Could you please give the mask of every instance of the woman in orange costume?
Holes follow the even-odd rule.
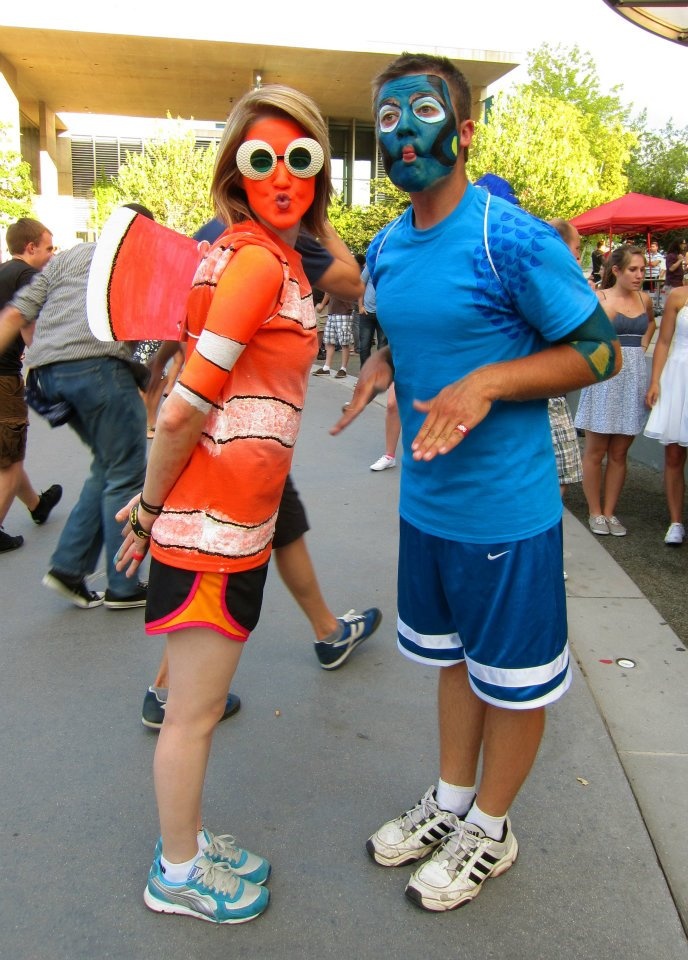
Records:
[[[298,431],[310,367],[317,350],[315,315],[309,286],[293,246],[302,224],[315,235],[322,233],[331,189],[327,129],[313,101],[294,90],[273,84],[246,94],[232,109],[219,150],[211,189],[218,217],[232,225],[207,251],[196,275],[188,304],[187,365],[159,415],[143,491],[119,515],[126,523],[119,564],[134,576],[149,544],[152,553],[145,631],[166,634],[170,678],[165,720],[155,754],[154,777],[162,832],[143,898],[157,912],[186,914],[219,923],[238,923],[257,917],[268,905],[268,861],[237,846],[232,836],[214,836],[202,826],[201,799],[211,740],[246,639],[258,621],[276,514]]]

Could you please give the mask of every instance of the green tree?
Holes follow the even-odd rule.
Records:
[[[30,166],[26,161],[22,160],[21,155],[10,147],[9,124],[0,122],[0,226],[6,227],[21,217],[33,216],[33,187],[30,174]]]
[[[216,152],[216,147],[197,147],[193,131],[181,132],[169,138],[148,144],[143,154],[128,153],[126,161],[120,168],[117,177],[110,181],[100,180],[95,186],[93,192],[96,201],[95,226],[100,228],[115,207],[127,202],[139,202],[150,209],[157,221],[179,232],[191,235],[214,215],[209,193]]]
[[[399,215],[410,203],[409,195],[395,187],[387,177],[371,181],[371,194],[377,201],[368,206],[347,206],[340,195],[336,195],[329,207],[327,215],[340,236],[354,254],[364,254],[375,235],[388,223]]]
[[[564,46],[545,43],[528,54],[528,71],[529,79],[525,87],[538,94],[566,102],[577,107],[584,115],[596,119],[604,126],[627,125],[632,107],[621,102],[622,85],[616,85],[603,91],[594,59],[589,52],[582,51],[578,45],[568,48]]]
[[[545,44],[529,55],[529,81],[497,98],[486,124],[479,124],[469,159],[469,170],[474,177],[486,172],[499,174],[511,182],[524,207],[539,216],[570,218],[590,207],[623,195],[627,190],[626,169],[638,137],[627,125],[630,109],[621,103],[618,86],[603,92],[592,57],[575,46],[571,49]]]
[[[537,216],[547,219],[557,216],[567,219],[618,194],[605,192],[600,187],[599,167],[588,140],[586,120],[576,106],[520,88],[510,94],[503,94],[495,99],[488,124],[479,124],[469,155],[468,169],[471,176],[477,178],[487,172],[501,176],[509,181],[524,208]]]
[[[626,170],[637,141],[637,135],[630,126],[631,105],[624,105],[620,98],[622,87],[618,85],[603,90],[596,65],[590,53],[582,51],[577,45],[569,48],[545,44],[529,54],[528,60],[529,80],[523,89],[576,107],[583,119],[582,130],[596,163],[595,175],[601,203],[616,198],[628,191]]]
[[[654,131],[641,128],[638,133],[638,148],[633,152],[628,168],[629,188],[632,191],[688,204],[688,126],[681,129],[674,126],[670,120],[662,130]]]

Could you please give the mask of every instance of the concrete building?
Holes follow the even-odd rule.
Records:
[[[160,117],[193,119],[198,141],[219,139],[225,118],[236,98],[255,83],[282,82],[305,91],[317,101],[329,123],[337,185],[347,202],[368,202],[370,179],[381,174],[370,107],[370,79],[401,50],[428,50],[427,46],[367,41],[363,26],[354,44],[341,42],[323,24],[319,41],[304,42],[302,35],[271,27],[229,6],[225,23],[199,18],[192,9],[175,11],[170,5],[121,3],[106,10],[80,4],[56,6],[38,1],[26,8],[5,6],[0,16],[0,120],[10,124],[15,132],[15,147],[31,165],[38,217],[54,227],[60,246],[89,237],[90,189],[97,175],[114,176],[127,151],[139,151],[161,128]],[[430,48],[454,60],[472,82],[475,118],[481,117],[489,86],[518,65],[514,53],[452,47],[450,30],[445,38],[447,46]]]

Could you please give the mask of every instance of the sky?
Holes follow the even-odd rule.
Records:
[[[568,46],[576,44],[593,55],[603,86],[621,85],[620,98],[624,104],[634,104],[634,115],[647,108],[649,127],[661,129],[671,117],[679,128],[688,124],[685,108],[688,49],[642,30],[613,12],[603,0],[567,0],[454,0],[453,5],[407,0],[375,4],[367,0],[348,0],[325,12],[322,0],[300,0],[299,4],[285,4],[285,0],[260,0],[259,43],[311,47],[389,51],[391,55],[407,49],[456,55],[456,51],[486,50],[509,51],[525,62],[527,52],[546,42]],[[35,0],[21,8],[7,4],[0,17],[1,24],[80,30],[88,23],[89,30],[257,43],[255,6],[239,0],[224,0],[213,17],[199,17],[191,7],[162,0],[113,0],[103,7],[75,0],[66,4],[55,4],[53,0]],[[509,75],[500,87],[525,80],[525,70],[520,68]]]
[[[364,34],[372,39],[403,43],[413,39],[414,48],[427,44],[449,44],[456,47],[513,51],[525,62],[527,52],[546,42],[570,47],[576,44],[593,55],[603,87],[621,84],[620,99],[626,104],[634,103],[634,115],[647,108],[649,127],[660,129],[672,117],[679,128],[687,125],[686,90],[688,83],[688,48],[655,36],[630,23],[610,9],[602,0],[538,0],[485,0],[468,4],[462,0],[454,3],[448,15],[437,16],[418,17],[419,3],[401,0],[391,8],[387,4],[371,5],[368,0],[346,0],[346,19],[337,28],[338,40],[347,35],[353,39]],[[526,79],[525,68],[511,72],[495,90]]]

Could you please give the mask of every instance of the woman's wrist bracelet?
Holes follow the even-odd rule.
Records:
[[[129,520],[132,531],[139,540],[149,540],[151,535],[141,524],[138,517],[138,510],[139,504],[137,503],[132,506],[130,513]]]
[[[163,507],[162,505],[156,506],[151,505],[146,502],[143,497],[143,494],[141,494],[140,499],[140,506],[147,512],[152,515],[158,516],[162,513]]]

